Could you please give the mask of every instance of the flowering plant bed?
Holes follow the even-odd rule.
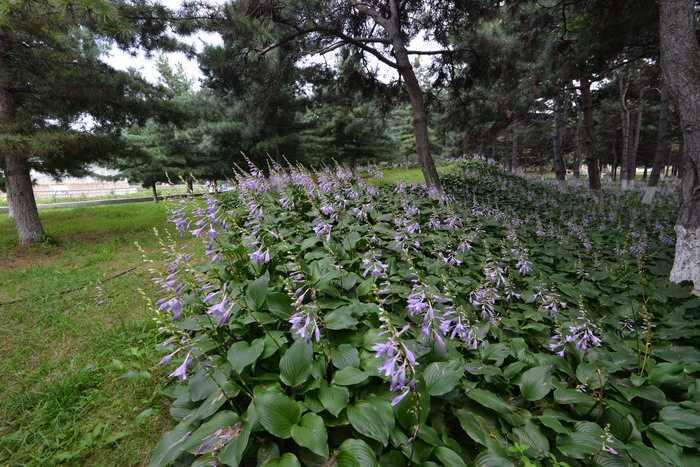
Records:
[[[186,249],[170,249],[168,276],[158,279],[164,293],[155,305],[165,338],[163,364],[173,365],[172,380],[164,390],[175,399],[170,412],[179,425],[165,434],[153,453],[152,465],[383,465],[563,465],[574,463],[665,465],[688,465],[700,453],[700,352],[697,348],[700,300],[664,278],[670,266],[674,206],[664,197],[645,212],[630,195],[612,195],[609,203],[599,208],[582,193],[560,194],[551,187],[508,174],[485,162],[460,162],[444,180],[447,198],[437,202],[418,186],[371,187],[342,168],[315,173],[297,168],[241,175],[232,193],[205,201],[181,200],[170,217],[180,231],[206,241],[208,261],[195,263]]]

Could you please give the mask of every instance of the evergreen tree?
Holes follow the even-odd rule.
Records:
[[[145,43],[149,46],[175,47],[173,41],[165,38],[165,26],[159,19],[168,13],[165,8],[150,5],[142,0],[130,2],[99,0],[68,1],[52,0],[1,0],[0,5],[0,159],[11,211],[14,215],[20,243],[24,244],[38,240],[44,233],[34,199],[30,172],[31,168],[59,177],[66,174],[80,174],[88,163],[112,158],[116,154],[125,153],[117,138],[110,130],[144,115],[149,111],[148,99],[156,94],[154,88],[133,73],[115,71],[99,59],[102,48],[116,40],[123,48]]]

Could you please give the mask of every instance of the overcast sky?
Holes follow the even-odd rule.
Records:
[[[124,70],[130,68],[136,69],[149,81],[155,83],[159,76],[154,65],[154,59],[148,59],[142,53],[134,57],[116,48],[104,59],[115,68]],[[172,65],[182,64],[187,75],[198,82],[203,76],[200,71],[196,60],[187,59],[184,54],[179,52],[166,54]],[[221,38],[218,34],[206,33],[199,33],[189,37],[182,37],[183,42],[193,45],[201,52],[203,44],[222,44]],[[388,82],[396,78],[397,71],[388,67],[369,57],[370,62],[375,61],[378,69],[377,77],[382,81]],[[428,50],[432,43],[426,41],[419,35],[410,43],[409,48],[415,50]],[[306,60],[317,63],[334,62],[335,53],[329,53],[324,56],[316,55],[307,58]],[[173,9],[178,9],[183,0],[160,0],[160,2]],[[430,59],[420,55],[422,64],[428,64]],[[208,0],[214,3],[224,4],[228,0]]]

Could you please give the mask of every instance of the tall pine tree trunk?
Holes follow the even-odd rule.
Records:
[[[629,187],[633,189],[636,178],[637,157],[643,121],[644,90],[642,84],[640,84],[635,132],[634,139],[631,149],[628,161],[628,176],[627,176]]]
[[[670,279],[675,282],[687,280],[694,282],[694,292],[700,295],[700,72],[700,50],[696,35],[695,0],[660,0],[660,29],[661,63],[664,77],[678,105],[684,144],[685,164],[680,194],[680,212],[675,228],[677,240],[673,267],[670,274]]]
[[[619,102],[621,122],[622,132],[622,151],[620,161],[620,178],[622,189],[628,189],[628,172],[630,152],[630,110],[626,102],[626,97],[629,85],[629,70],[626,66],[621,72],[619,78]]]
[[[553,99],[553,130],[552,134],[553,144],[553,165],[559,190],[563,192],[567,192],[566,177],[566,166],[562,155],[563,127],[564,114],[563,105],[563,93],[559,92]]]
[[[31,180],[29,163],[25,156],[16,151],[4,153],[4,170],[9,208],[15,219],[16,228],[20,244],[26,244],[38,241],[45,233],[39,217]],[[14,120],[17,108],[17,104],[11,92],[0,87],[0,135],[10,135],[19,133]],[[6,64],[4,40],[0,35],[0,75],[4,71]]]
[[[427,187],[433,197],[442,198],[442,187],[433,158],[431,158],[428,133],[428,119],[422,91],[410,60],[400,28],[399,23],[398,6],[395,0],[390,0],[390,5],[392,12],[392,19],[384,23],[385,30],[391,41],[399,73],[404,81],[404,85],[411,103],[412,112],[416,142],[416,150],[420,167],[426,180]]]
[[[586,147],[586,160],[588,172],[589,188],[593,199],[598,203],[602,203],[602,191],[600,178],[599,157],[597,150],[597,146],[594,134],[593,123],[592,100],[590,90],[591,83],[586,76],[581,76],[580,81],[582,104],[583,121]]]
[[[573,163],[573,175],[575,179],[580,179],[580,166],[582,158],[582,145],[581,141],[582,125],[583,121],[582,116],[579,112],[577,116],[575,135],[575,149]]]
[[[155,203],[159,202],[158,201],[158,195],[155,181],[151,186],[152,190],[152,196]]]
[[[652,203],[657,188],[661,173],[667,145],[668,125],[669,97],[669,92],[667,82],[662,79],[660,94],[660,104],[659,119],[657,129],[657,144],[651,172],[643,200],[644,203]]]
[[[511,156],[510,165],[512,173],[518,173],[518,137],[517,120],[514,120],[511,125],[512,135],[512,141]]]

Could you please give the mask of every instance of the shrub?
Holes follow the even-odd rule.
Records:
[[[274,169],[268,178],[256,170],[239,178],[232,193],[205,200],[181,200],[170,217],[180,231],[205,240],[208,262],[197,264],[186,249],[169,251],[167,277],[158,279],[165,295],[155,304],[162,333],[167,335],[162,363],[176,366],[165,391],[175,399],[170,412],[179,425],[165,434],[155,450],[151,465],[377,465],[563,465],[570,463],[684,465],[699,454],[700,352],[696,347],[699,301],[684,288],[660,278],[670,247],[641,228],[625,236],[595,231],[599,218],[585,225],[581,218],[595,214],[582,196],[566,195],[503,173],[493,166],[469,162],[445,180],[452,197],[443,202],[431,199],[422,187],[400,185],[375,189],[342,168],[313,173],[300,169]],[[558,204],[561,213],[536,211],[526,199],[514,199],[518,186],[531,187]],[[488,183],[489,196],[475,201],[467,186],[476,178]]]

